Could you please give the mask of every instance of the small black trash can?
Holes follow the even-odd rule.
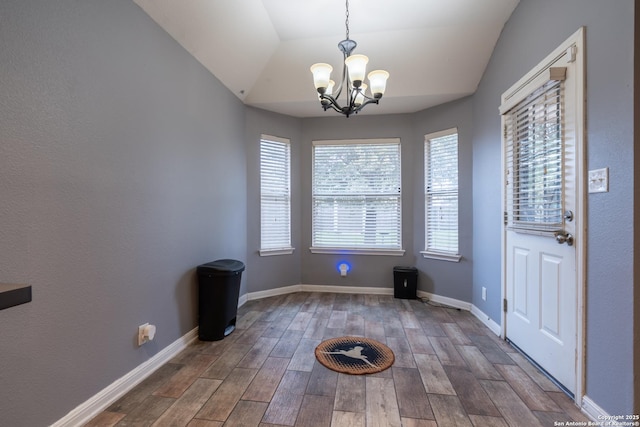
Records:
[[[242,270],[243,272],[246,266],[240,261],[229,259],[220,259],[197,267],[197,272],[199,287],[198,315],[199,323],[199,339],[203,341],[215,341],[220,340],[231,333],[235,328]]]
[[[417,299],[417,287],[418,271],[416,267],[397,266],[393,268],[394,274],[394,297],[402,299]]]

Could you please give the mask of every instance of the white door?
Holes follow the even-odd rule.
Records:
[[[505,292],[505,334],[507,338],[572,393],[576,392],[578,309],[578,291],[576,246],[581,217],[578,213],[579,207],[578,155],[581,142],[579,118],[576,100],[578,94],[576,76],[576,46],[571,45],[545,61],[503,96],[502,112],[504,159],[504,190],[505,216],[503,253]]]

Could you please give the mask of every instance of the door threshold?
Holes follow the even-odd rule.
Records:
[[[563,392],[573,400],[575,401],[575,395],[566,387],[550,374],[533,359],[508,338],[505,338],[505,341],[509,344],[516,350],[532,364],[555,385]]]

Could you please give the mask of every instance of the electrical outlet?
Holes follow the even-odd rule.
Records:
[[[147,341],[145,337],[145,329],[149,324],[150,323],[146,323],[144,324],[139,326],[138,329],[138,346],[140,346],[146,342]]]
[[[485,301],[486,301],[487,297],[487,291],[486,287],[482,287],[482,300]]]
[[[151,325],[148,323],[138,326],[138,345],[140,346],[149,341],[153,340],[156,332],[156,325]]]

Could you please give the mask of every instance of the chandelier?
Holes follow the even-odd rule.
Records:
[[[352,114],[356,114],[368,104],[378,104],[386,89],[386,82],[389,76],[389,72],[382,70],[371,71],[368,75],[370,95],[366,93],[368,86],[364,82],[367,64],[369,60],[367,56],[360,54],[351,55],[358,44],[349,38],[349,1],[346,0],[346,39],[338,43],[338,48],[343,52],[344,60],[342,74],[342,78],[338,87],[334,88],[335,84],[330,75],[333,70],[331,65],[324,63],[316,63],[310,67],[314,80],[314,84],[322,107],[325,111],[330,108],[348,117]],[[346,103],[343,107],[337,102],[344,88],[347,95]]]

